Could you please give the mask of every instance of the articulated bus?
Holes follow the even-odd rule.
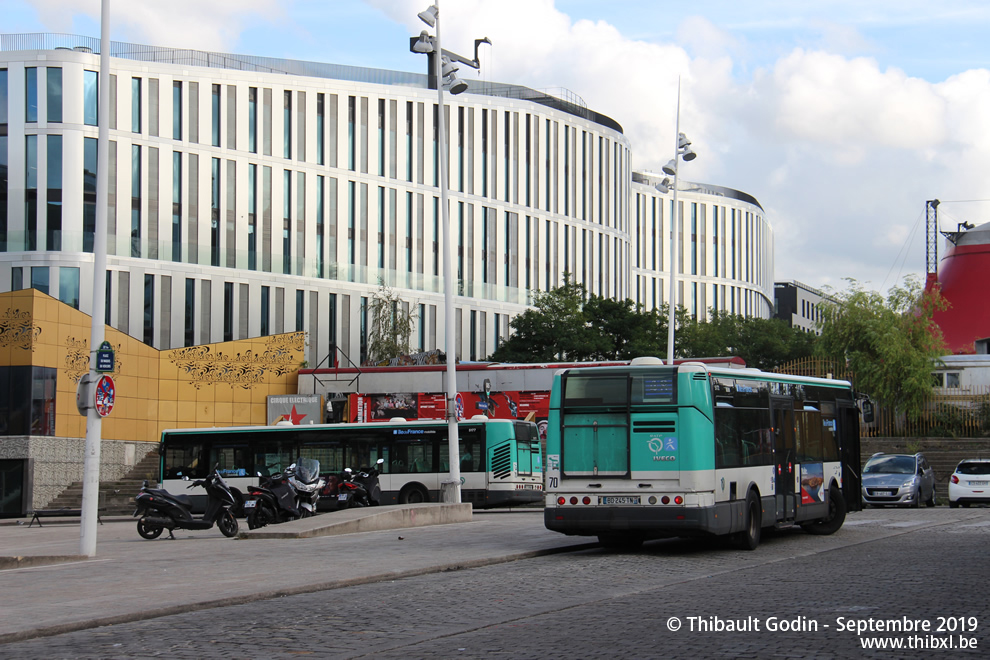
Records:
[[[187,493],[184,477],[201,480],[215,464],[229,484],[241,494],[259,481],[257,474],[268,475],[282,471],[301,457],[318,459],[322,475],[339,474],[347,467],[354,469],[374,465],[379,458],[385,459],[380,478],[382,505],[442,501],[442,484],[449,476],[448,424],[444,421],[417,421],[393,420],[388,422],[291,426],[263,426],[170,430],[163,432],[160,446],[162,487],[174,494]],[[459,423],[458,434],[461,457],[462,501],[472,503],[476,509],[542,502],[543,477],[541,447],[537,427],[532,422],[475,418]],[[205,508],[205,491],[191,492],[195,509]]]
[[[767,373],[754,369],[723,369],[690,362],[667,366],[655,358],[639,358],[626,367],[571,368],[556,375],[551,392],[547,444],[545,524],[548,529],[571,535],[597,536],[603,545],[637,545],[648,539],[676,536],[728,536],[737,548],[756,549],[763,528],[799,525],[812,534],[832,534],[842,526],[847,511],[861,510],[858,412],[849,382]]]

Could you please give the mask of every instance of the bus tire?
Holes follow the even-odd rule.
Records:
[[[818,535],[829,535],[833,534],[840,529],[844,522],[847,511],[847,506],[843,496],[839,488],[833,483],[830,487],[828,493],[828,513],[826,517],[818,521],[807,523],[801,526],[805,531],[811,534]]]
[[[755,494],[751,491],[747,496],[746,503],[746,509],[745,528],[741,531],[731,535],[731,544],[737,549],[751,551],[756,549],[760,543],[761,533],[761,524],[762,520],[760,503]]]
[[[405,487],[400,491],[398,500],[400,504],[413,504],[429,502],[429,495],[423,487],[418,485],[411,485]]]

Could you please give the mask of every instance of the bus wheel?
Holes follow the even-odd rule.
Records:
[[[746,506],[746,515],[745,530],[732,534],[731,541],[734,548],[751,551],[756,549],[760,543],[761,531],[761,511],[760,504],[755,495],[751,491],[747,497]]]
[[[420,486],[409,486],[402,490],[399,495],[399,504],[414,504],[426,502],[430,499],[428,495]]]
[[[839,488],[833,484],[830,488],[828,494],[828,513],[826,517],[820,520],[802,525],[802,528],[807,532],[816,535],[830,535],[839,530],[844,522],[847,510],[847,506]]]

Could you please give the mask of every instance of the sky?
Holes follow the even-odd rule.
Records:
[[[981,225],[990,217],[990,93],[990,4],[980,0],[817,0],[698,0],[441,0],[441,35],[445,49],[471,56],[474,38],[489,37],[493,46],[482,46],[480,72],[462,69],[460,75],[576,94],[591,108],[620,122],[632,144],[633,169],[656,172],[673,154],[679,80],[681,125],[700,156],[680,169],[681,180],[728,186],[757,197],[775,234],[775,279],[843,290],[849,277],[872,289],[884,290],[911,274],[925,275],[925,200],[939,199],[939,229],[950,232],[963,222]],[[112,2],[111,38],[116,41],[345,64],[425,73],[426,58],[409,52],[408,39],[426,27],[416,17],[429,0],[171,0],[166,3],[116,0]],[[3,33],[56,32],[99,37],[100,0],[0,0]]]

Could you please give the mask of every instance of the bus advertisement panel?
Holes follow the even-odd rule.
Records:
[[[355,423],[385,421],[396,418],[412,420],[445,419],[446,394],[442,393],[405,393],[371,394],[362,393],[348,395],[348,421]],[[509,391],[486,394],[482,392],[459,392],[457,402],[459,422],[479,414],[490,419],[510,419],[536,422],[540,426],[541,437],[545,438],[546,419],[549,413],[550,393],[541,391],[525,392]]]

